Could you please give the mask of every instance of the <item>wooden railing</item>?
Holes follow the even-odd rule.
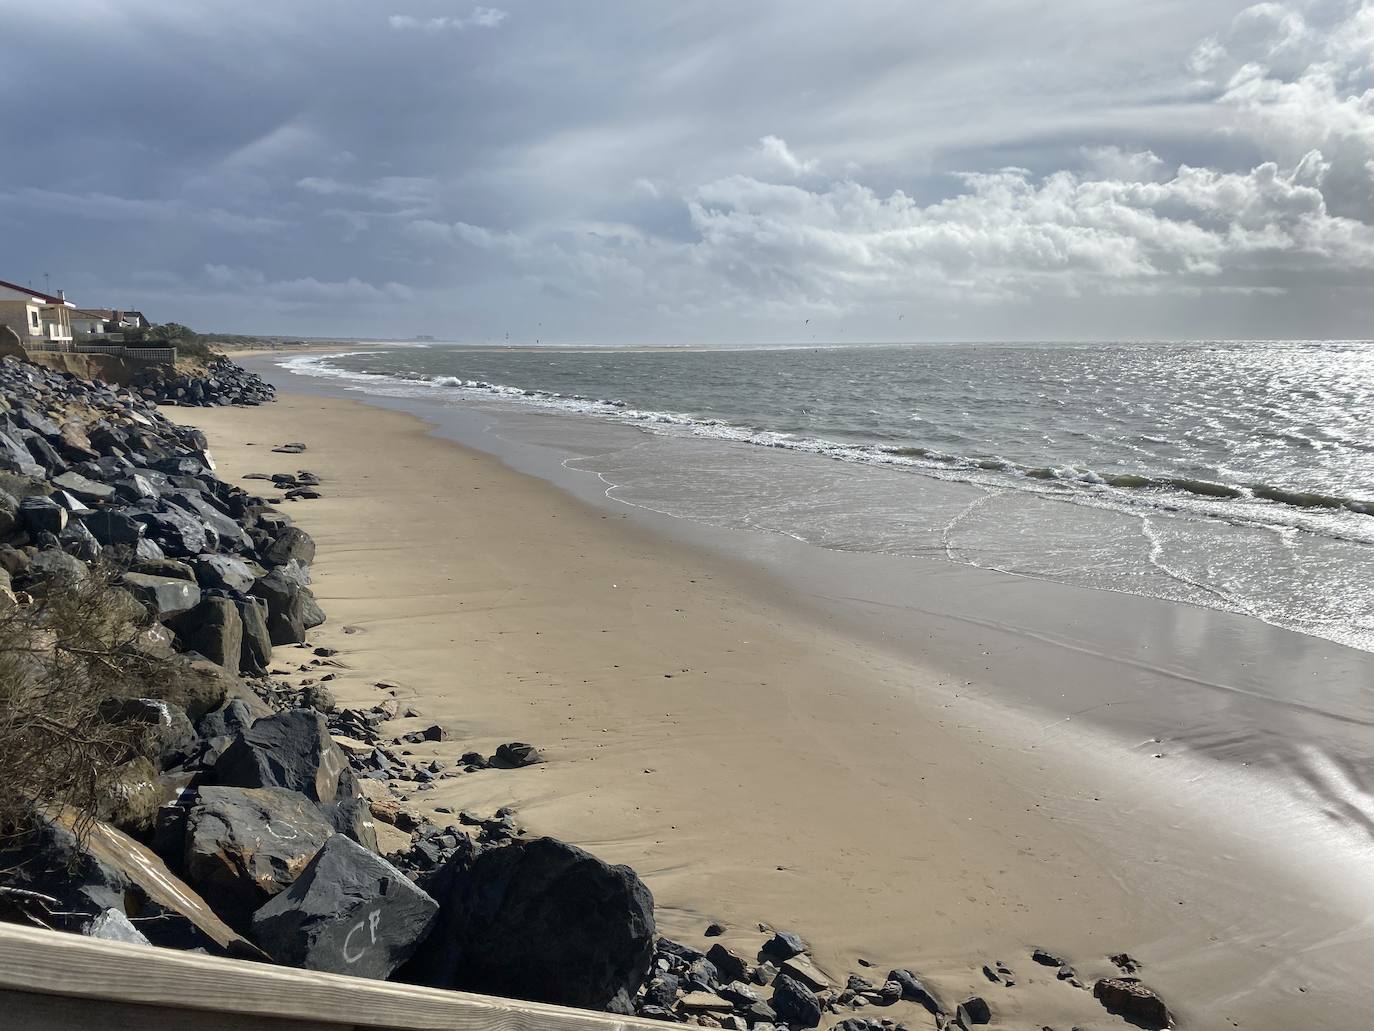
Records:
[[[664,1031],[663,1023],[600,1013],[226,959],[173,950],[95,940],[76,935],[0,923],[0,1027],[17,1031],[304,1031],[337,1031],[341,1028],[432,1031]]]

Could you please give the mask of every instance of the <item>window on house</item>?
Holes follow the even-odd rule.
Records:
[[[34,329],[38,329],[40,326],[40,318],[39,313],[35,310],[30,310],[30,314],[31,324]]]

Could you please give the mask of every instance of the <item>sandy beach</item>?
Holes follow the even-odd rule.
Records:
[[[314,589],[329,617],[312,642],[339,649],[341,702],[376,702],[383,680],[422,715],[392,724],[398,733],[438,721],[450,739],[413,750],[445,759],[515,740],[535,743],[549,758],[543,766],[464,775],[411,798],[423,810],[512,807],[529,832],[554,835],[637,869],[655,893],[660,931],[699,945],[708,920],[727,924],[726,943],[757,949],[760,921],[804,935],[821,967],[841,983],[848,973],[911,966],[952,1003],[978,992],[991,1002],[999,1026],[1119,1026],[1094,1000],[1029,959],[1034,945],[1062,954],[1086,981],[1117,972],[1106,957],[1126,950],[1188,1026],[1291,1027],[1362,1011],[1346,977],[1368,952],[1367,936],[1333,893],[1307,889],[1247,860],[1264,842],[1093,764],[1092,745],[1038,749],[1013,718],[995,712],[937,666],[911,662],[824,620],[759,571],[658,537],[622,514],[594,508],[487,455],[432,436],[423,420],[349,400],[289,392],[262,409],[166,409],[169,416],[205,429],[224,479],[307,468],[321,477],[324,497],[285,508],[318,541]],[[1016,972],[1014,988],[988,983],[979,966],[1000,961]],[[906,1006],[883,1013],[925,1027],[929,1019]],[[271,453],[284,440],[306,443],[303,456]],[[284,648],[274,668],[294,669],[300,653]],[[1304,935],[1300,956],[1283,939],[1294,927]]]

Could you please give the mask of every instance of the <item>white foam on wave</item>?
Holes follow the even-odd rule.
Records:
[[[1095,470],[1077,467],[1022,469],[1002,459],[971,460],[925,448],[890,448],[873,445],[851,444],[746,426],[674,412],[636,408],[619,399],[596,399],[448,375],[407,377],[388,373],[357,372],[329,364],[331,359],[383,353],[376,351],[350,351],[298,357],[280,364],[298,374],[351,381],[357,389],[422,394],[444,389],[460,390],[474,395],[636,425],[651,431],[675,430],[699,437],[813,454],[843,461],[905,469],[950,482],[962,482],[985,488],[1011,489],[1135,515],[1162,510],[1268,529],[1289,529],[1374,546],[1374,527],[1353,527],[1343,513],[1374,511],[1374,506],[1352,501],[1346,510],[1304,509],[1260,499],[1241,486],[1239,498],[1215,498],[1167,488],[1122,488],[1111,485]]]

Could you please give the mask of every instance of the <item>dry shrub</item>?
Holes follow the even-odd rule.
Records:
[[[48,582],[40,597],[26,598],[0,612],[0,837],[25,831],[35,805],[66,805],[76,812],[78,835],[88,828],[126,763],[154,752],[151,729],[145,724],[112,723],[100,714],[101,702],[112,697],[160,697],[175,700],[177,679],[184,674],[165,655],[149,654],[142,644],[151,625],[145,611],[126,591],[112,585],[108,572],[93,568],[90,576],[78,582]]]

